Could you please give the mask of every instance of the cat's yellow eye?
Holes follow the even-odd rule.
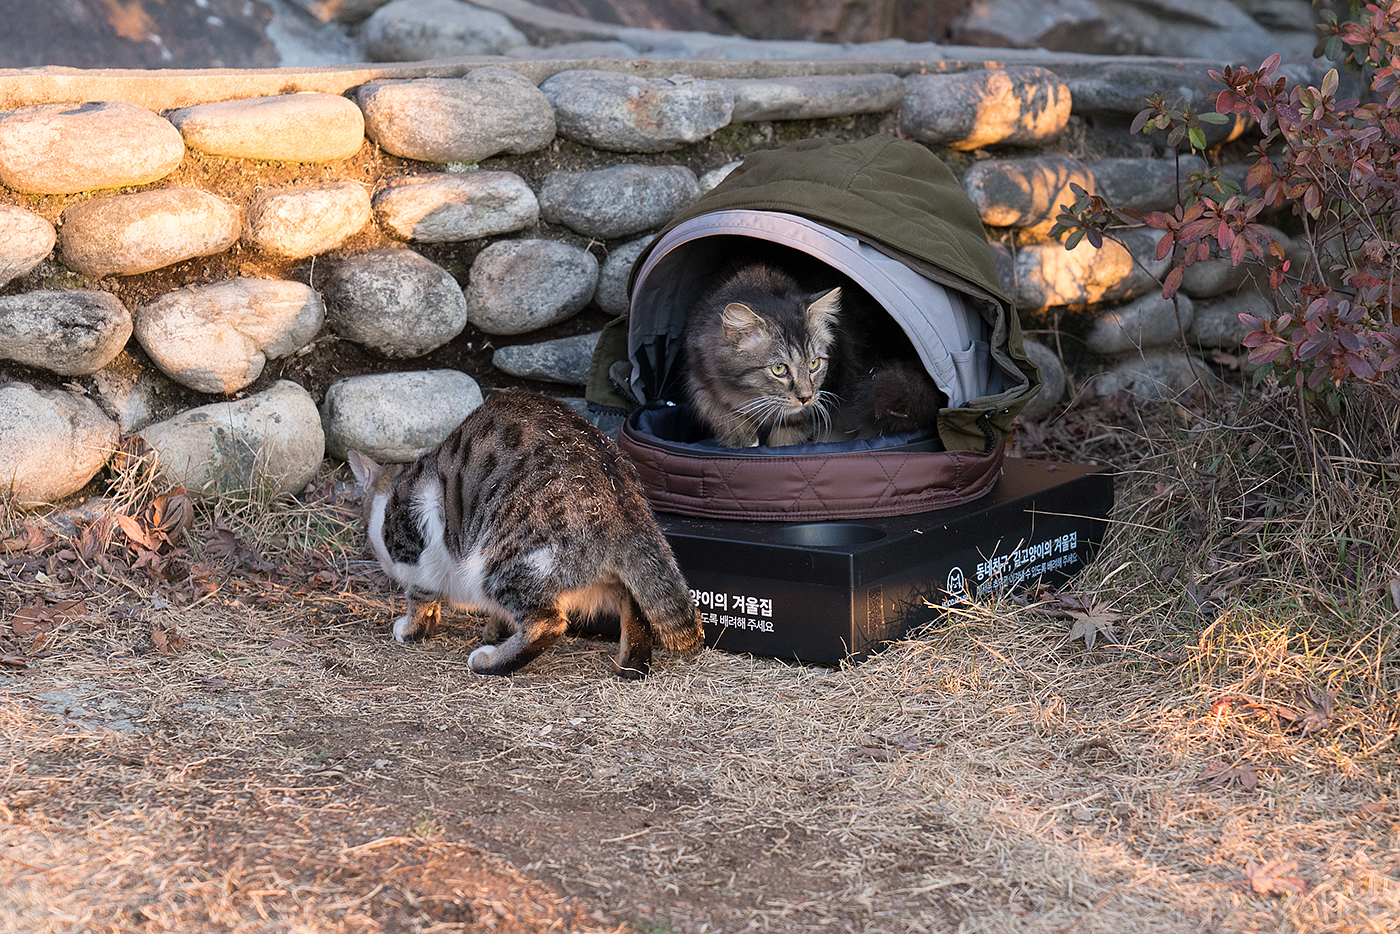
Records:
[[[811,361],[809,368],[811,372],[815,372],[823,365],[823,358],[816,358]]]
[[[770,366],[770,370],[775,376],[780,377],[784,376],[787,372],[788,366],[784,363],[775,363]]]

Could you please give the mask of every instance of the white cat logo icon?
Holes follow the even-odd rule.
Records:
[[[947,578],[946,591],[950,601],[964,601],[969,599],[965,577],[964,573],[960,566],[954,566],[950,571]]]

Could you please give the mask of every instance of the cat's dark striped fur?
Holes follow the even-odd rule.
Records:
[[[564,634],[570,617],[612,612],[621,617],[621,644],[614,663],[619,676],[635,679],[648,674],[654,640],[672,651],[698,650],[702,637],[698,615],[687,585],[646,500],[634,467],[608,438],[565,404],[534,393],[512,392],[493,397],[475,411],[437,447],[407,466],[383,468],[354,451],[348,459],[365,492],[365,517],[370,543],[385,572],[408,592],[408,613],[394,622],[393,634],[400,643],[427,637],[438,622],[440,600],[486,613],[483,644],[469,655],[470,669],[481,674],[508,674],[532,660]]]
[[[813,290],[783,269],[763,261],[739,265],[724,275],[690,307],[682,340],[686,355],[688,396],[697,416],[713,430],[716,440],[726,447],[776,446],[871,437],[933,426],[943,399],[904,333],[882,308],[854,283],[833,273],[808,277],[827,281]]]

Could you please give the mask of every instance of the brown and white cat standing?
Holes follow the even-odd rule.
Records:
[[[703,633],[689,589],[647,502],[633,466],[607,437],[565,404],[534,393],[512,392],[493,397],[475,411],[437,447],[407,466],[382,467],[355,451],[347,459],[365,492],[365,516],[370,544],[386,574],[406,589],[409,611],[392,626],[395,638],[402,643],[427,637],[439,621],[439,600],[486,613],[482,645],[469,655],[469,668],[480,674],[507,674],[528,663],[563,635],[570,617],[612,612],[621,618],[621,642],[614,665],[622,678],[643,678],[649,671],[654,641],[675,652],[699,649]]]

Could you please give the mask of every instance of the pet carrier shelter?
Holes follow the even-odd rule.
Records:
[[[1015,308],[1001,287],[978,214],[951,171],[922,144],[882,136],[857,141],[809,140],[781,150],[751,153],[724,181],[671,221],[633,264],[629,312],[606,326],[591,364],[588,401],[629,412],[617,440],[633,461],[699,601],[709,640],[726,647],[824,662],[864,653],[916,623],[909,594],[919,591],[921,612],[996,587],[1073,572],[1100,538],[1113,491],[1106,473],[1070,465],[1007,465],[1004,442],[1016,415],[1040,387],[1040,374],[1026,356]],[[740,450],[718,447],[685,404],[681,337],[688,307],[737,257],[826,264],[874,297],[903,331],[947,402],[930,429],[863,440]],[[1030,545],[1049,548],[1048,560],[1016,563]],[[843,607],[829,624],[813,624],[817,607]],[[1056,499],[1058,519],[1042,514],[1047,497]]]

